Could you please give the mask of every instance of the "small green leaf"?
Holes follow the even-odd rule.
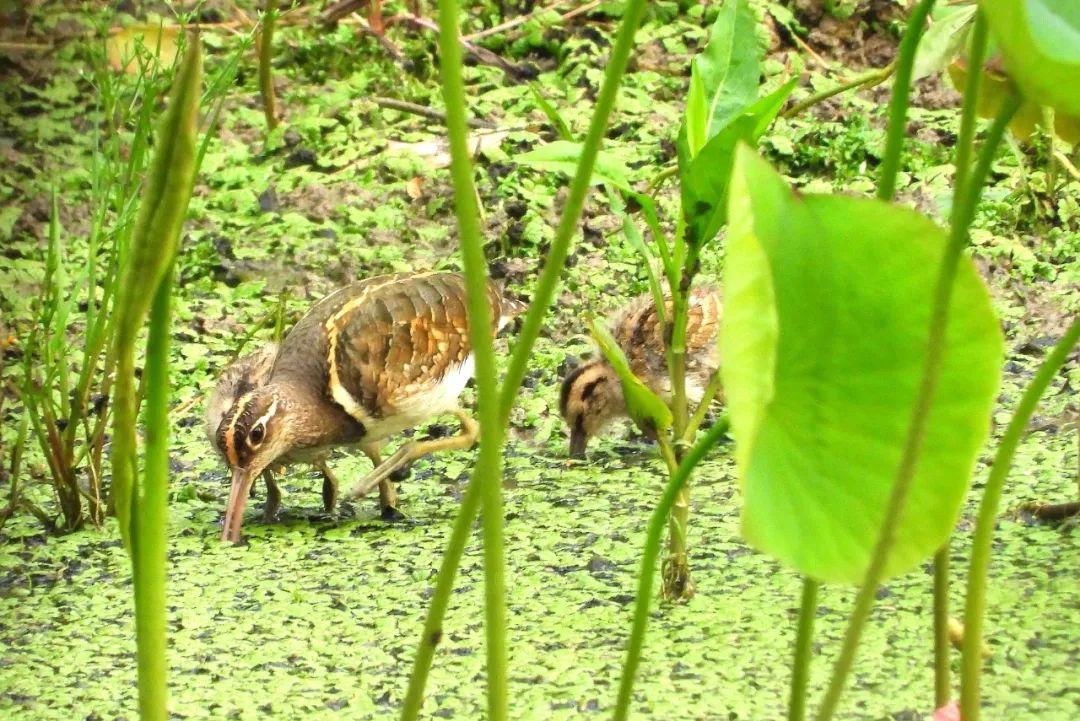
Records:
[[[981,0],[979,6],[984,12],[1004,57],[1010,75],[1029,100],[1080,117],[1080,4],[1072,0]]]
[[[546,98],[537,83],[530,83],[529,88],[538,106],[555,128],[558,133],[561,140],[566,141],[573,141],[573,135],[568,124],[556,107]]]
[[[779,113],[797,83],[798,78],[794,78],[746,108],[706,144],[695,158],[684,164],[684,158],[680,156],[680,183],[682,206],[686,222],[686,238],[690,245],[702,245],[713,239],[726,221],[727,204],[726,199],[735,148],[740,141],[755,145]]]
[[[943,71],[962,51],[977,10],[974,5],[955,9],[934,22],[926,31],[917,48],[912,74],[912,82]]]
[[[710,39],[705,48],[693,59],[690,86],[680,142],[686,142],[685,152],[689,158],[694,158],[706,144],[756,99],[763,51],[756,37],[756,19],[746,0],[725,0],[710,31]]]
[[[582,143],[561,140],[537,147],[530,151],[514,158],[516,163],[544,170],[561,172],[573,177],[576,171],[583,148]],[[629,178],[630,172],[622,161],[611,153],[601,150],[597,156],[591,179],[592,184],[607,184],[627,192],[633,192]]]
[[[723,382],[736,442],[736,460],[744,493],[743,532],[748,542],[816,580],[861,583],[879,535],[884,511],[895,479],[925,361],[931,299],[947,237],[939,227],[911,210],[863,198],[793,194],[780,176],[747,147],[738,149],[732,180],[725,274],[725,309],[720,341],[724,349]],[[886,577],[906,571],[933,553],[951,533],[978,454],[987,435],[1002,362],[1002,337],[986,291],[971,261],[964,259],[953,292],[942,368],[917,469],[886,568]]]
[[[603,355],[619,377],[629,415],[639,428],[647,432],[661,432],[669,429],[673,422],[672,412],[665,403],[632,373],[625,355],[609,331],[600,323],[594,320],[591,325],[592,335]]]

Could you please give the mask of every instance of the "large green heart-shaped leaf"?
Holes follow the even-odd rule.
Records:
[[[947,238],[941,229],[914,211],[869,199],[794,194],[775,171],[743,145],[737,152],[731,183],[725,276],[725,310],[720,341],[724,349],[723,382],[736,443],[736,458],[744,494],[743,532],[748,542],[807,575],[823,581],[861,582],[877,540],[908,430],[915,396],[924,368],[932,293]],[[951,532],[979,450],[987,436],[1002,360],[1002,337],[986,291],[971,262],[963,258],[954,289],[941,372],[918,465],[886,569],[887,577],[909,569],[938,549]]]
[[[1075,0],[980,0],[980,5],[1000,47],[1010,74],[1028,98],[1040,104],[1050,106],[1075,116],[1080,116],[1080,3]]]

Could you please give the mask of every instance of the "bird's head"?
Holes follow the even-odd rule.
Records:
[[[239,542],[244,509],[252,483],[272,463],[292,450],[294,444],[289,412],[289,404],[275,386],[267,385],[253,390],[239,397],[224,415],[216,431],[215,444],[225,457],[232,471],[231,488],[223,526],[222,541]]]
[[[598,433],[612,420],[627,412],[620,382],[613,368],[602,359],[592,359],[573,369],[563,381],[560,398],[560,412],[570,429],[570,457],[582,458],[590,438]]]

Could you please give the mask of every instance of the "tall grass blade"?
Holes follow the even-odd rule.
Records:
[[[492,444],[496,455],[501,449],[512,404],[523,378],[532,347],[539,334],[544,315],[550,305],[583,208],[585,196],[590,186],[590,177],[633,45],[634,36],[647,6],[644,0],[629,0],[626,6],[578,166],[556,234],[511,359],[511,367],[499,390],[498,423],[498,442]],[[485,430],[481,427],[481,454],[463,500],[442,560],[409,683],[401,718],[405,721],[418,719],[428,675],[438,643],[442,636],[442,622],[448,606],[454,580],[473,522],[480,510],[481,498],[486,490],[483,464],[491,463],[484,456]],[[466,148],[464,118],[464,91],[453,93],[454,103],[448,97],[448,130],[456,146]],[[451,0],[443,0],[447,5],[440,4],[440,25],[447,35],[439,37],[444,43],[457,35],[457,4]],[[451,65],[450,57],[459,57],[459,50],[450,49],[452,56],[443,51],[443,65]],[[458,197],[472,187],[470,175],[468,188],[454,188]],[[458,208],[460,224],[473,223],[474,219],[460,219],[463,205]],[[448,72],[460,74],[460,63]],[[501,474],[501,465],[494,468]],[[501,513],[497,521],[501,528]]]
[[[135,605],[140,717],[144,721],[167,720],[165,571],[168,470],[168,362],[170,277],[196,169],[197,123],[201,95],[202,65],[200,38],[194,36],[175,75],[168,108],[158,128],[157,148],[150,165],[127,258],[121,271],[114,341],[117,369],[114,400],[113,491],[121,535],[132,557]],[[136,433],[135,343],[152,305],[146,364],[146,473],[140,486],[137,482]]]

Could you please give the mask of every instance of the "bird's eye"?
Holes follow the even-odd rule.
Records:
[[[253,427],[248,436],[248,439],[251,445],[256,446],[260,444],[263,441],[265,433],[265,426],[261,423]]]

